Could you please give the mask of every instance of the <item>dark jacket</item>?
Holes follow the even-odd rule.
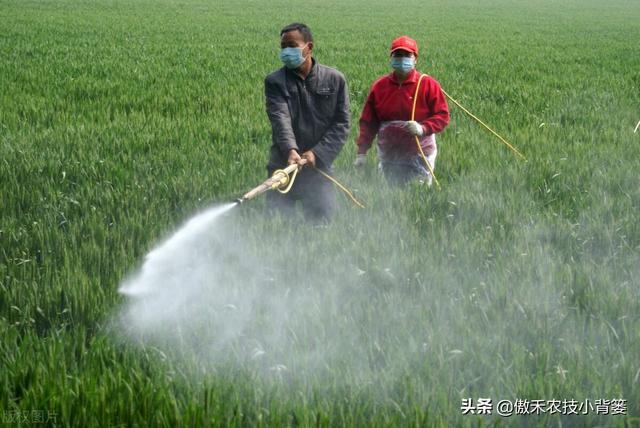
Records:
[[[344,76],[338,70],[313,62],[312,70],[304,81],[295,72],[284,67],[268,75],[265,80],[266,111],[272,126],[272,143],[268,169],[280,168],[286,165],[289,150],[293,148],[301,154],[311,148],[316,156],[318,168],[330,171],[332,164],[345,142],[349,132],[350,116],[348,90]]]

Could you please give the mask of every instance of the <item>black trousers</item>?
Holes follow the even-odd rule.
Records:
[[[315,223],[327,222],[332,218],[336,203],[335,190],[332,183],[311,167],[304,167],[298,174],[294,182],[293,186],[288,193],[282,194],[275,190],[267,193],[267,209],[270,214],[277,212],[286,217],[294,219],[297,217],[296,202],[301,203],[305,220]],[[273,170],[269,170],[269,175],[273,175]]]

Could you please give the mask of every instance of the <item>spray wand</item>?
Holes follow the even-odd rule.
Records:
[[[291,164],[284,168],[274,171],[271,177],[236,200],[239,204],[252,199],[270,190],[276,190],[281,193],[287,193],[292,187],[298,173],[305,165],[310,165],[306,159],[302,159],[297,163]],[[351,199],[353,203],[362,208],[365,206],[357,200],[349,190],[328,174],[318,168],[312,167],[325,178],[331,181]]]

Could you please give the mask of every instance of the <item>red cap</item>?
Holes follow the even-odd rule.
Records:
[[[391,47],[391,53],[397,50],[405,50],[414,53],[417,57],[418,53],[418,47],[417,42],[413,39],[407,36],[402,36],[393,40]]]

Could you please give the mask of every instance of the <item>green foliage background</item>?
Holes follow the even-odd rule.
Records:
[[[58,426],[191,426],[309,426],[483,426],[487,425],[640,426],[640,221],[640,135],[632,132],[640,117],[640,5],[637,1],[465,0],[445,2],[319,1],[292,3],[281,1],[0,1],[0,412],[42,410],[56,413]],[[168,358],[156,348],[139,348],[113,338],[108,327],[110,317],[126,300],[116,292],[120,282],[161,238],[199,209],[240,195],[263,180],[271,130],[264,111],[263,80],[278,64],[278,29],[299,19],[314,30],[316,59],[345,73],[350,88],[353,132],[336,165],[336,175],[368,204],[361,212],[341,198],[339,215],[329,228],[318,230],[263,217],[261,201],[240,208],[247,235],[240,237],[257,252],[269,250],[263,241],[295,249],[297,269],[315,272],[306,282],[302,273],[298,285],[334,290],[360,283],[369,291],[337,312],[348,317],[327,318],[323,328],[339,330],[353,324],[365,327],[372,349],[365,362],[405,355],[379,349],[409,349],[418,355],[366,383],[346,366],[292,380],[266,378],[229,360],[195,379],[183,360]],[[372,81],[388,71],[387,50],[391,39],[400,34],[413,35],[421,46],[418,69],[435,77],[447,92],[513,142],[529,159],[523,163],[451,104],[452,123],[439,137],[440,150],[436,171],[443,188],[388,189],[372,169],[359,173],[352,170],[359,113]],[[625,398],[628,416],[461,416],[460,400],[467,397],[550,399]],[[357,270],[366,272],[351,282],[344,272],[330,285],[334,273]],[[406,309],[412,319],[402,318],[397,310],[409,299],[416,305]],[[311,328],[302,346],[319,332]]]

